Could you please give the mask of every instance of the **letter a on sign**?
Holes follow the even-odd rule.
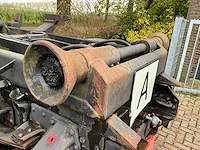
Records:
[[[140,101],[143,96],[145,95],[145,101],[147,99],[147,95],[148,83],[148,76],[149,72],[147,72],[145,80],[143,86],[140,96],[139,101],[137,106],[137,110],[139,107]]]
[[[132,95],[131,107],[130,120],[130,126],[132,126],[134,122],[135,119],[138,115],[150,101],[152,97],[152,94],[156,77],[157,70],[158,66],[159,60],[157,60],[149,65],[137,71],[135,74],[133,86]]]

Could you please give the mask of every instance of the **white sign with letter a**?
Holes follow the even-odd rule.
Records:
[[[139,70],[135,73],[134,84],[133,83],[132,98],[131,105],[130,122],[130,128],[133,124],[135,119],[138,115],[150,101],[152,97],[152,94],[156,77],[157,70],[158,68],[159,60],[158,60]]]

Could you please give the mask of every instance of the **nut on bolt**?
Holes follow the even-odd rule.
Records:
[[[19,133],[18,136],[19,137],[21,138],[23,135],[23,133]]]
[[[80,148],[76,145],[74,145],[74,150],[78,150]]]
[[[75,133],[73,129],[70,129],[69,133],[71,134],[69,135],[74,135]]]
[[[42,115],[44,117],[47,115],[43,112]]]
[[[51,119],[50,122],[51,125],[54,125],[55,123],[55,121]]]
[[[28,132],[31,132],[33,130],[30,128],[29,127]]]
[[[11,122],[9,123],[13,123],[13,120],[12,119],[8,120]]]
[[[100,150],[99,146],[96,144],[95,143],[94,150]]]
[[[80,137],[80,141],[82,144],[85,143],[86,139],[84,137]]]
[[[157,127],[157,126],[162,124],[162,119],[161,121],[159,117],[157,117],[153,112],[152,116],[149,114],[145,115],[145,118],[150,121],[153,127],[153,128]]]
[[[35,110],[35,108],[33,106],[32,109],[33,113]]]

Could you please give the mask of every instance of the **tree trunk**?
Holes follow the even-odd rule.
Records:
[[[71,0],[57,0],[57,14],[68,15],[70,16],[71,14]]]
[[[105,21],[104,19],[105,23],[108,19],[109,9],[110,6],[109,1],[110,0],[106,0],[106,6],[105,17]]]

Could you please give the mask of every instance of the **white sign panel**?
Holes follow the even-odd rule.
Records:
[[[134,84],[133,83],[132,98],[131,105],[130,122],[130,126],[132,126],[134,122],[135,119],[138,115],[143,109],[150,101],[152,97],[152,94],[154,86],[157,70],[159,62],[159,59],[151,64],[139,70],[135,73]]]

